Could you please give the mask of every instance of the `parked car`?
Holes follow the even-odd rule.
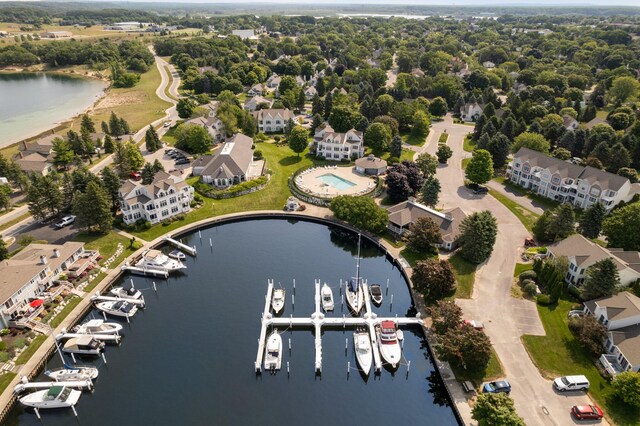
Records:
[[[581,420],[599,420],[603,418],[604,414],[602,410],[598,406],[592,405],[586,405],[582,406],[573,406],[571,409],[571,413],[576,419]]]
[[[474,194],[483,194],[488,193],[488,188],[483,186],[478,185],[475,189],[473,189]]]
[[[71,224],[75,221],[76,217],[77,216],[72,215],[68,215],[63,217],[57,222],[56,222],[54,226],[59,229]]]
[[[180,159],[175,161],[175,165],[181,165],[190,164],[190,161],[188,159],[184,158]]]
[[[585,315],[584,311],[580,310],[570,310],[568,314],[568,318],[577,318],[584,317]]]
[[[483,387],[483,393],[505,393],[509,394],[511,391],[511,386],[508,381],[504,380],[497,381],[486,383]]]
[[[554,387],[560,392],[577,390],[587,390],[590,385],[589,380],[583,375],[574,375],[572,376],[565,376],[555,379],[553,383]]]
[[[166,121],[165,123],[164,121],[163,127],[167,128],[171,126],[171,122],[170,121]]]
[[[463,323],[471,325],[474,328],[478,330],[482,330],[484,329],[484,325],[480,321],[474,320],[464,320]]]
[[[141,173],[139,172],[132,172],[130,175],[131,179],[138,181],[142,179]]]

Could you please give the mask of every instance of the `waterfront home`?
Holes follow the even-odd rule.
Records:
[[[598,261],[609,258],[615,263],[620,277],[620,282],[622,286],[630,285],[640,278],[640,252],[634,251],[627,251],[617,248],[604,248],[579,234],[573,234],[565,239],[549,246],[548,247],[548,255],[555,258],[566,257],[569,262],[568,269],[565,275],[565,280],[569,285],[576,286],[580,286],[584,281],[587,269]]]
[[[586,302],[584,306],[584,312],[589,315],[593,315],[597,320],[607,327],[607,337],[604,343],[607,352],[598,359],[607,372],[614,376],[625,371],[640,372],[640,298],[626,291],[614,295]]]
[[[635,194],[640,192],[640,183],[632,184],[627,178],[588,166],[584,167],[546,155],[542,153],[523,147],[514,156],[513,160],[508,164],[507,175],[512,182],[541,196],[560,202],[568,202],[579,208],[586,208],[598,202],[602,203],[608,211],[622,201],[627,202],[631,200]]]
[[[231,138],[218,150],[212,155],[201,156],[193,163],[193,176],[201,176],[201,181],[212,185],[216,187],[223,188],[259,177],[262,173],[264,165],[263,161],[253,162],[253,139],[243,134],[236,134]]]
[[[355,159],[362,157],[364,153],[363,133],[355,130],[353,128],[344,133],[337,132],[327,123],[317,128],[314,135],[314,142],[316,155],[329,160],[337,161]]]
[[[23,152],[19,152],[14,159],[14,161],[25,173],[36,173],[44,176],[53,170],[53,160],[48,156],[44,156],[38,153],[24,154]]]
[[[93,264],[99,255],[98,251],[88,251],[84,249],[84,243],[70,241],[60,245],[54,244],[30,244],[12,257],[0,262],[0,321],[4,328],[23,324],[23,311],[27,315],[34,313],[29,305],[33,300],[45,297],[45,292],[64,274],[69,277],[80,276]]]
[[[388,229],[399,237],[405,234],[408,230],[411,224],[415,223],[419,218],[428,217],[434,221],[439,228],[442,238],[436,247],[451,251],[457,247],[457,241],[460,234],[460,224],[467,216],[462,209],[458,207],[441,211],[437,211],[419,203],[412,196],[407,200],[389,208],[389,218]]]
[[[386,173],[387,167],[387,162],[384,160],[376,157],[372,155],[368,155],[370,156],[360,158],[355,161],[356,172],[363,174],[368,175],[378,176]]]
[[[246,100],[244,104],[244,109],[254,112],[254,111],[259,108],[257,107],[262,104],[267,106],[267,109],[270,108],[273,102],[268,99],[263,97],[259,95],[256,95]]]
[[[467,122],[473,122],[477,120],[483,112],[484,107],[476,102],[471,103],[467,103],[462,106],[459,111],[461,120]]]
[[[122,212],[123,221],[127,224],[133,224],[140,220],[148,221],[154,224],[191,210],[190,204],[194,197],[194,190],[176,171],[176,174],[158,171],[151,184],[145,185],[141,181],[127,180],[119,190],[120,207]]]
[[[283,132],[289,120],[294,120],[294,115],[292,111],[288,109],[262,109],[264,110],[255,111],[253,114],[257,122],[259,132],[272,133],[276,133]]]

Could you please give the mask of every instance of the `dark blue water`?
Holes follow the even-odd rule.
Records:
[[[420,330],[405,328],[404,356],[411,361],[410,373],[403,364],[395,373],[384,370],[380,377],[365,379],[354,369],[347,378],[347,363],[355,364],[351,330],[326,330],[323,334],[323,374],[316,377],[314,370],[314,337],[310,329],[283,333],[284,345],[292,339],[292,352],[285,351],[282,372],[257,376],[253,370],[268,278],[272,278],[286,288],[288,301],[283,315],[307,316],[313,311],[314,279],[319,278],[333,286],[354,274],[357,236],[322,224],[271,219],[231,223],[202,230],[202,242],[196,233],[182,239],[199,249],[198,257],[187,259],[188,268],[185,274],[165,281],[157,280],[157,295],[151,288],[153,280],[134,276],[135,286],[144,290],[148,308],[137,314],[125,328],[125,336],[120,346],[109,346],[106,351],[107,365],[95,360],[100,369],[94,393],[84,393],[77,406],[78,419],[68,410],[46,411],[41,423],[30,409],[16,408],[7,423],[13,425],[198,425],[418,425],[456,425],[456,420],[444,397]],[[412,304],[406,284],[401,275],[375,246],[363,240],[362,275],[371,283],[390,283],[389,294],[377,310],[378,315],[402,316],[412,312]],[[292,281],[296,279],[295,310],[291,307]],[[334,315],[342,316],[337,288],[333,294],[338,302]],[[52,358],[50,366],[60,365],[59,358]],[[390,294],[394,295],[392,310],[389,305]],[[286,371],[287,360],[291,370],[289,378]],[[345,355],[345,338],[350,344]],[[214,242],[213,250],[209,246],[210,236]]]

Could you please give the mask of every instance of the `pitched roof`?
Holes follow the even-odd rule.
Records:
[[[246,100],[244,104],[245,108],[248,105],[252,103],[256,105],[263,103],[267,103],[270,107],[271,106],[273,102],[268,99],[263,97],[259,95],[256,95]]]
[[[253,152],[252,147],[253,143],[253,139],[243,134],[236,134],[223,145],[214,155],[201,173],[204,176],[209,176],[213,179],[222,178],[230,179],[234,177],[246,174],[253,158]]]
[[[617,346],[629,363],[634,366],[640,365],[640,324],[636,324],[618,329],[610,332],[613,343]]]
[[[589,303],[595,308],[595,306],[606,309],[608,320],[619,320],[636,316],[640,316],[640,298],[626,291],[624,291],[617,294],[610,296],[590,301]],[[590,311],[594,311],[588,306]]]
[[[387,166],[387,162],[384,160],[376,157],[372,155],[368,155],[370,156],[360,158],[355,161],[355,165],[362,168],[367,169],[379,169]]]
[[[294,115],[292,111],[288,109],[262,109],[253,113],[255,117],[259,120],[276,118],[279,114],[284,120],[294,119]]]
[[[467,217],[463,210],[458,207],[440,212],[429,208],[412,200],[409,200],[398,204],[389,208],[389,222],[399,227],[410,225],[422,217],[430,217],[439,227],[443,241],[452,242],[456,240],[460,233],[460,223]]]
[[[121,196],[128,204],[132,205],[138,203],[146,204],[150,201],[154,200],[160,191],[168,191],[173,187],[176,191],[183,188],[188,185],[181,176],[176,174],[168,173],[164,171],[158,171],[155,175],[152,183],[145,185],[140,181],[127,180],[120,188],[119,192]],[[142,188],[145,190],[138,193],[137,188]]]
[[[333,140],[333,143],[338,143],[342,144],[349,143],[361,143],[363,140],[363,133],[355,130],[353,128],[348,131],[344,133],[336,132],[330,127],[325,127],[325,131],[321,141],[325,141],[330,138]]]
[[[564,115],[563,118],[563,126],[566,128],[568,128],[572,126],[576,123],[577,123],[577,120],[572,117],[568,115]]]
[[[599,245],[579,234],[573,234],[565,239],[548,246],[548,250],[556,257],[562,257],[575,258],[575,263],[580,266],[587,268],[597,262],[606,258],[611,258],[619,271],[629,267],[636,269],[638,265],[631,265],[625,258],[629,258],[634,259],[634,253],[637,257],[638,252],[625,252],[618,249],[610,250]],[[621,257],[621,253],[625,253],[624,258]],[[637,258],[633,263],[637,264]]]
[[[590,185],[598,184],[602,188],[610,189],[616,191],[620,189],[623,185],[629,181],[628,178],[589,166],[586,166],[579,178],[589,181]]]
[[[562,178],[587,179],[591,185],[597,181],[600,182],[601,188],[611,189],[617,191],[627,179],[610,173],[589,167],[584,167],[546,155],[540,152],[522,146],[513,157],[523,162],[528,162],[531,167],[539,167],[543,169],[547,169],[552,173],[556,173],[560,174]],[[610,183],[615,187],[606,186]]]

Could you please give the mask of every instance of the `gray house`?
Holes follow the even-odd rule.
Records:
[[[225,143],[214,155],[199,157],[193,165],[193,175],[200,176],[202,181],[213,185],[217,187],[227,187],[250,179],[248,176],[253,160],[253,139],[243,134],[236,134]]]

